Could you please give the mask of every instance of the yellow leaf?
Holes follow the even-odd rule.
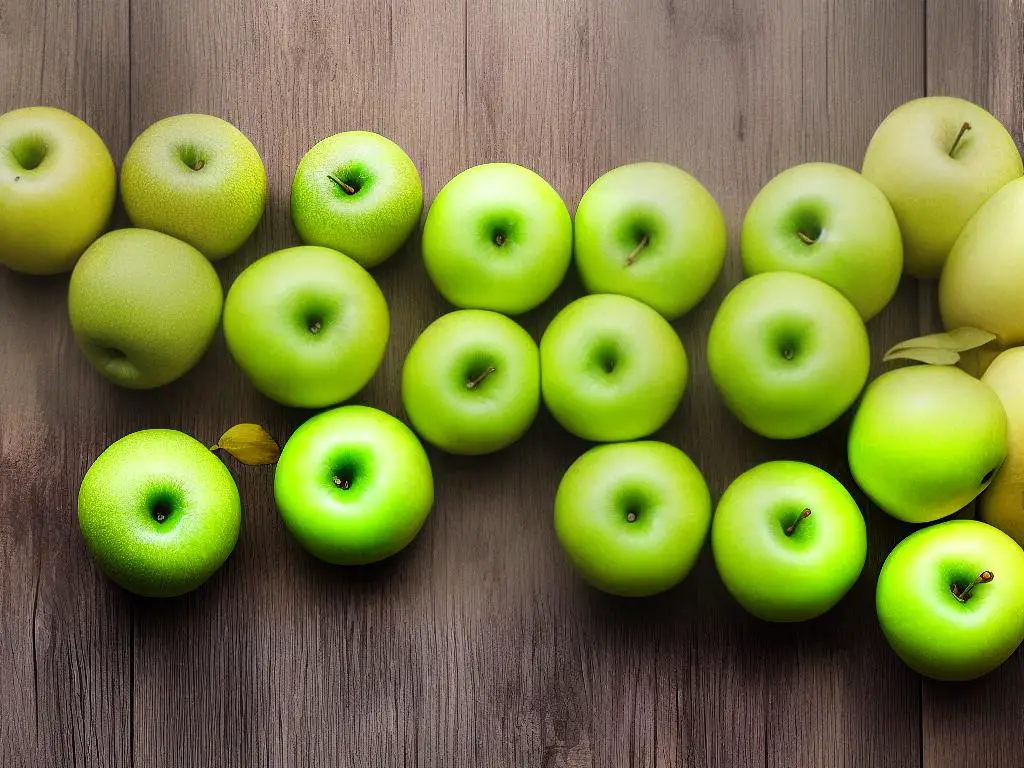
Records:
[[[886,354],[885,359],[889,358],[893,353],[907,349],[937,349],[955,352],[963,352],[983,346],[995,339],[996,335],[984,330],[971,327],[961,327],[947,332],[935,333],[901,342],[892,347]]]
[[[217,443],[211,446],[210,450],[215,451],[219,449],[224,450],[238,460],[248,465],[263,465],[276,463],[280,454],[280,447],[262,426],[256,424],[242,423],[232,427],[223,434]]]
[[[958,351],[933,347],[904,347],[899,349],[894,348],[884,355],[883,361],[887,362],[898,359],[906,359],[934,365],[954,365],[961,359]]]

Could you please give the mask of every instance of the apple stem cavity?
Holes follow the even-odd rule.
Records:
[[[954,154],[966,132],[971,129],[970,123],[965,121],[961,126],[957,135],[948,153],[950,157],[954,157]]]
[[[979,584],[991,582],[994,578],[994,573],[990,571],[986,570],[980,573],[968,586],[961,591],[956,583],[951,585],[951,590],[955,597],[961,602],[965,602],[969,599],[974,588]]]
[[[784,530],[786,536],[792,536],[796,530],[800,522],[811,515],[811,508],[804,508],[800,513],[794,522],[787,526]]]
[[[466,388],[472,390],[476,388],[487,378],[497,370],[494,366],[488,366],[484,371],[474,378],[466,382]]]
[[[357,190],[353,187],[333,174],[328,174],[328,178],[337,185],[348,195],[354,195]]]
[[[642,250],[646,247],[649,242],[649,237],[645,233],[640,240],[628,256],[624,265],[627,267],[631,266],[639,255]]]

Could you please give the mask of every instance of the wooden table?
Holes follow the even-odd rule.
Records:
[[[213,580],[190,597],[162,602],[133,599],[97,574],[75,524],[75,497],[86,466],[114,439],[140,427],[174,426],[211,443],[232,422],[258,420],[283,441],[308,414],[278,407],[257,395],[217,339],[202,363],[184,379],[161,390],[137,393],[115,389],[89,368],[68,331],[65,278],[24,278],[0,270],[0,763],[4,766],[683,766],[1018,767],[1024,764],[1024,653],[985,680],[963,685],[933,684],[908,671],[887,648],[873,613],[873,588],[880,563],[907,529],[864,503],[870,536],[869,564],[854,591],[831,614],[800,627],[769,626],[745,615],[725,594],[707,551],[684,586],[653,600],[612,600],[582,586],[562,556],[551,529],[552,500],[561,473],[585,447],[543,414],[526,440],[497,456],[469,461],[431,452],[437,481],[437,508],[410,550],[381,566],[347,571],[313,562],[284,531],[271,499],[272,468],[232,466],[245,504],[244,530],[235,554]],[[572,209],[589,183],[611,166],[643,158],[671,161],[696,174],[718,198],[730,225],[729,262],[712,295],[678,324],[694,372],[684,405],[659,436],[680,446],[701,466],[716,497],[739,472],[764,459],[787,457],[813,461],[849,480],[843,448],[848,418],[814,438],[787,445],[759,439],[742,429],[723,407],[706,372],[705,337],[718,302],[742,274],[735,245],[745,206],[773,173],[805,160],[827,160],[858,167],[872,130],[893,106],[922,94],[955,94],[984,104],[1021,138],[1024,8],[1019,0],[378,0],[174,0],[0,0],[0,110],[45,102],[72,110],[97,127],[119,162],[134,136],[159,117],[190,110],[218,114],[238,124],[262,151],[272,183],[268,213],[249,246],[217,267],[226,285],[260,255],[297,242],[289,217],[289,182],[300,156],[318,139],[344,129],[381,131],[406,147],[421,169],[428,201],[459,170],[483,161],[512,160],[534,168],[554,184]],[[359,400],[401,415],[398,370],[415,335],[447,308],[426,277],[417,238],[375,273],[393,307],[393,333],[383,368]],[[888,345],[933,327],[933,287],[905,280],[896,299],[870,326],[875,361]],[[581,287],[573,275],[555,297],[523,320],[535,336]]]

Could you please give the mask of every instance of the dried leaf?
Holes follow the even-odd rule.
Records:
[[[264,465],[277,463],[280,453],[279,446],[264,428],[257,424],[243,423],[232,427],[225,432],[216,444],[210,447],[210,451],[224,450],[238,460],[248,465]]]
[[[983,346],[996,338],[996,335],[987,331],[971,327],[962,327],[946,332],[936,333],[904,341],[895,345],[886,353],[886,357],[895,352],[910,348],[917,348],[940,349],[961,352],[977,348]]]
[[[961,359],[958,351],[931,347],[907,347],[905,348],[891,350],[884,356],[883,361],[887,362],[899,359],[906,359],[934,365],[954,365]]]

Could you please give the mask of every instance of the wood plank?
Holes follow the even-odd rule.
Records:
[[[130,700],[125,696],[130,684],[131,610],[123,594],[112,591],[90,562],[74,519],[77,487],[87,465],[124,421],[118,396],[88,368],[70,336],[65,307],[67,277],[41,278],[18,276],[0,268],[0,361],[0,544],[0,708],[0,763],[7,765],[128,765],[131,760]],[[0,111],[43,104],[67,109],[97,129],[118,161],[128,145],[128,9],[127,0],[48,0],[4,4],[0,12]]]
[[[1020,148],[1024,139],[1024,61],[1024,4],[1017,2],[990,3],[979,1],[962,3],[955,0],[927,0],[927,80],[928,94],[958,96],[983,105],[1005,124]],[[995,672],[979,680],[962,684],[946,684],[925,680],[922,691],[922,747],[924,768],[951,768],[968,764],[1004,768],[1019,767],[1024,749],[1024,734],[1019,725],[1019,713],[1024,710],[1024,654],[1018,652]]]
[[[654,158],[676,163],[694,173],[715,193],[729,221],[732,246],[727,271],[710,298],[678,325],[695,371],[687,400],[661,436],[682,446],[704,469],[715,494],[749,465],[782,455],[819,462],[849,482],[844,460],[846,421],[815,439],[784,445],[753,438],[726,413],[705,371],[704,341],[716,307],[726,289],[742,277],[735,246],[745,205],[774,173],[804,160],[824,159],[857,167],[874,125],[896,104],[921,92],[922,18],[919,6],[876,3],[850,10],[841,3],[803,8],[798,4],[729,6],[711,2],[610,4],[593,2],[556,7],[544,2],[473,4],[469,23],[469,129],[474,163],[497,157],[523,162],[549,178],[572,206],[595,176],[619,163]],[[919,683],[894,660],[873,620],[873,578],[900,531],[888,517],[870,511],[872,556],[864,578],[846,603],[822,621],[796,629],[768,627],[743,615],[724,592],[707,554],[684,588],[646,604],[622,605],[567,583],[568,567],[551,548],[537,549],[535,566],[549,590],[565,593],[538,618],[539,625],[564,627],[552,647],[538,647],[538,665],[561,683],[531,705],[566,720],[558,733],[541,733],[545,754],[600,765],[878,764],[890,758],[908,766],[919,761]],[[875,350],[917,331],[916,288],[908,282],[892,307],[871,326]],[[557,467],[565,467],[582,448],[550,434],[543,441]],[[529,319],[538,334],[559,305],[580,290],[573,284]],[[550,508],[550,496],[537,495],[535,503]]]
[[[244,503],[244,528],[236,553],[212,583],[177,603],[147,605],[139,609],[135,629],[135,734],[139,764],[158,764],[170,753],[189,763],[256,766],[309,765],[446,764],[453,754],[472,754],[474,726],[470,690],[470,653],[491,660],[489,649],[463,630],[464,615],[477,608],[459,595],[481,586],[478,574],[465,571],[474,535],[485,531],[472,521],[478,508],[515,509],[508,489],[517,483],[510,472],[459,472],[435,458],[438,490],[436,512],[410,551],[381,567],[343,570],[317,564],[289,538],[278,518],[272,495],[272,470],[232,466]],[[378,131],[403,145],[418,165],[428,197],[461,168],[464,53],[462,3],[452,0],[365,2],[336,0],[315,4],[187,0],[173,5],[154,0],[132,0],[133,136],[161,117],[187,111],[210,112],[235,122],[261,150],[270,178],[270,209],[252,241],[238,254],[217,265],[226,287],[247,264],[272,250],[297,244],[288,209],[291,178],[300,157],[317,141],[335,132],[357,128]],[[195,372],[156,399],[154,419],[213,441],[224,427],[241,420],[262,421],[282,442],[309,413],[280,408],[257,395],[219,340]],[[398,372],[413,337],[444,308],[425,275],[416,236],[407,248],[374,272],[392,307],[392,338],[381,370],[358,400],[401,414]],[[507,556],[501,549],[488,549],[491,559]]]

